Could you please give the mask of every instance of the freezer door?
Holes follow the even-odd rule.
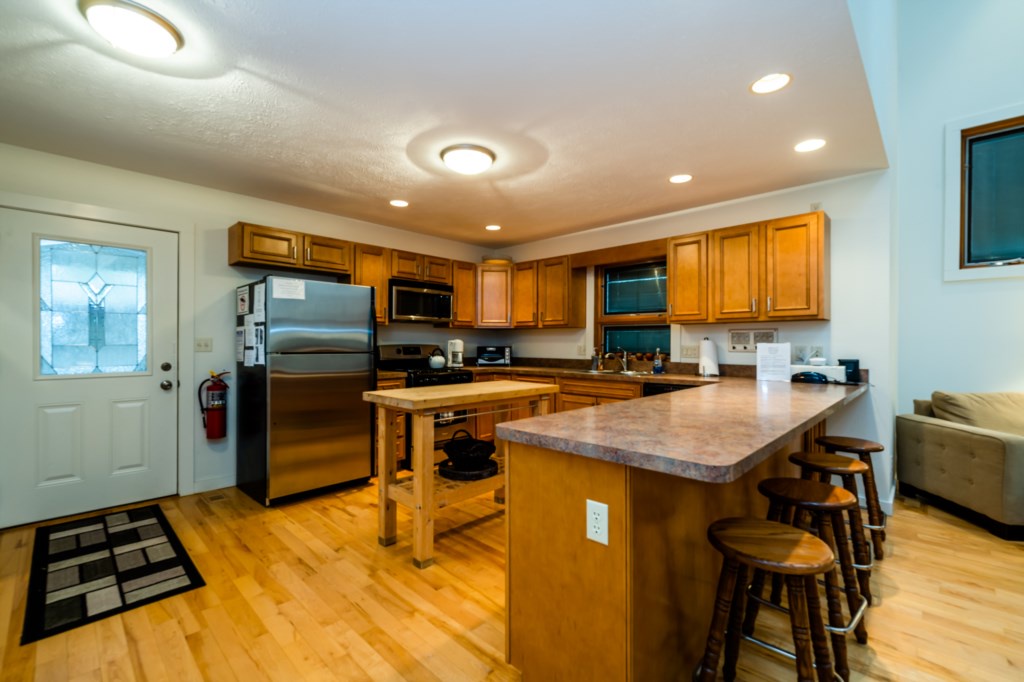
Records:
[[[274,276],[267,276],[266,281],[267,353],[327,353],[336,352],[373,353],[374,312],[372,306],[372,288],[368,287]]]
[[[272,499],[370,476],[371,456],[371,406],[362,400],[362,392],[373,389],[371,355],[366,354],[267,355],[269,379],[268,402],[269,423],[268,482],[268,498]]]

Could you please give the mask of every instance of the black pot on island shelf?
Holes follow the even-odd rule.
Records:
[[[498,463],[490,457],[496,449],[493,443],[477,439],[464,429],[459,429],[443,447],[448,459],[439,465],[438,472],[440,476],[454,480],[477,480],[490,477],[496,474],[498,470]]]

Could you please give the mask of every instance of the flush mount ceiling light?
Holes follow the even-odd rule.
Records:
[[[184,39],[176,27],[163,17],[149,9],[128,0],[80,0],[79,5],[80,10],[95,31],[114,46],[143,57],[167,57],[181,49],[184,44]]]
[[[689,182],[693,179],[693,176],[688,174],[681,174],[677,175],[674,175],[669,178],[669,182],[673,184],[681,184]]]
[[[484,228],[489,231],[498,231],[502,229],[500,225],[488,225]]]
[[[807,139],[795,145],[794,150],[801,153],[812,152],[821,149],[826,145],[826,141],[822,139]]]
[[[396,199],[389,202],[391,206],[400,208],[409,207],[409,202],[404,200]]]
[[[778,91],[790,84],[791,78],[789,74],[781,73],[773,73],[762,77],[756,81],[750,86],[750,90],[756,94],[766,94]]]
[[[488,170],[495,161],[495,155],[491,150],[477,145],[467,144],[456,144],[448,147],[441,151],[440,156],[446,167],[458,173],[466,175],[476,175]]]

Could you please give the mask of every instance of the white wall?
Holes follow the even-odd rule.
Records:
[[[190,376],[180,375],[181,390],[194,397],[198,383],[208,375],[208,370],[234,369],[234,287],[268,273],[259,269],[227,266],[227,227],[240,220],[479,263],[483,248],[247,197],[0,144],[0,191],[10,196],[42,197],[67,203],[62,211],[78,217],[94,218],[111,210],[132,216],[141,226],[180,230],[189,237],[181,243],[194,243],[194,252],[182,253],[183,270],[195,274],[188,290],[195,293],[179,303],[187,325],[194,320],[194,336],[213,338],[213,353],[191,353],[191,348],[183,348],[178,360],[181,367],[194,367]],[[220,441],[206,441],[198,420],[192,443],[183,444],[183,450],[193,449],[193,481],[183,481],[183,490],[201,491],[235,484],[235,445],[233,437]],[[381,342],[420,340],[439,342],[455,336],[451,330],[409,324],[381,328]],[[498,343],[485,333],[470,329],[468,334],[458,334],[469,343]],[[229,399],[229,424],[234,424],[234,402]]]
[[[898,343],[899,387],[897,407],[900,412],[912,410],[912,399],[928,397],[933,390],[972,391],[1024,390],[1024,272],[1015,278],[978,281],[943,281],[944,127],[947,122],[1024,102],[1021,67],[1024,62],[1024,43],[1019,32],[1024,23],[1024,4],[1018,0],[975,0],[971,2],[904,0],[898,3],[899,109],[899,287],[900,333]]]
[[[720,362],[731,364],[754,364],[753,355],[725,352],[727,329],[778,327],[781,342],[823,346],[827,358],[858,358],[870,372],[872,386],[869,394],[829,422],[829,432],[867,438],[881,442],[892,453],[895,369],[891,349],[891,237],[892,171],[881,171],[836,181],[821,183],[537,242],[505,250],[516,261],[578,252],[798,214],[822,208],[831,218],[831,321],[673,326],[673,359],[679,359],[680,344],[691,344],[706,336],[717,342]],[[513,332],[515,350],[518,355],[575,358],[577,343],[585,343],[588,350],[593,338],[593,321],[590,317],[587,330]],[[893,494],[891,456],[875,459],[881,496],[888,504]]]

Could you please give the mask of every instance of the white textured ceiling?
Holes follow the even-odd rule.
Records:
[[[21,146],[491,247],[498,247],[885,167],[886,159],[845,0],[363,0],[147,0],[148,5],[175,23],[185,36],[186,47],[168,60],[155,62],[125,56],[107,45],[84,22],[74,0],[3,0],[0,4],[0,142]],[[493,148],[498,160],[490,172],[473,178],[453,174],[440,165],[439,150],[464,141]],[[746,88],[757,77],[777,70],[794,74],[792,86],[774,95],[754,96]],[[828,139],[825,150],[797,155],[792,145],[810,136]],[[671,186],[667,177],[690,172],[694,182]],[[404,210],[387,205],[393,197],[411,202]],[[501,233],[483,231],[491,222],[503,225]]]

